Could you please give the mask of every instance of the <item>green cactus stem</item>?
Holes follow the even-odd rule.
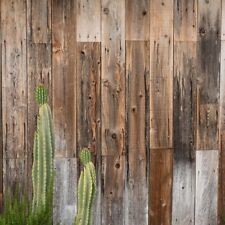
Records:
[[[81,172],[78,184],[78,209],[77,214],[75,220],[75,225],[91,225],[92,219],[92,209],[95,197],[96,189],[96,173],[94,165],[91,161],[91,154],[89,150],[87,149],[83,149],[80,154],[80,159],[84,166],[84,168]]]

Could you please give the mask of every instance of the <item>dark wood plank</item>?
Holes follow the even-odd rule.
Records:
[[[150,194],[149,192],[150,198],[149,219],[151,220],[149,221],[151,225],[159,225],[157,224],[170,225],[171,223],[171,214],[172,192],[172,173],[173,168],[172,164],[173,160],[173,151],[170,149],[154,149],[150,151]]]
[[[126,224],[137,224],[148,225],[148,198],[145,197],[148,196],[148,174],[149,164],[148,160],[149,146],[149,83],[150,79],[149,68],[149,42],[145,41],[127,41],[126,45],[126,114],[127,120],[126,124],[127,136],[126,143],[127,162],[126,197],[126,205],[125,205],[127,217]]]

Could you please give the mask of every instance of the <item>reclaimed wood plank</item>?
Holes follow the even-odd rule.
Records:
[[[149,40],[149,29],[150,25],[149,14],[149,7],[150,1],[148,0],[126,0],[126,40]]]
[[[52,56],[52,74],[54,74],[52,79],[53,93],[53,112],[55,132],[56,152],[56,157],[72,157],[76,156],[76,93],[75,89],[76,83],[76,3],[72,0],[57,0],[52,2],[52,45],[53,49]]]
[[[26,1],[8,1],[3,0],[1,3],[1,25],[2,33],[1,31],[2,38],[1,42],[2,46],[2,114],[3,140],[3,162],[5,166],[3,167],[4,175],[3,179],[4,185],[4,192],[14,185],[16,181],[20,181],[22,187],[26,188],[27,174],[26,166],[20,166],[23,164],[17,163],[13,163],[17,160],[21,162],[26,159],[27,153],[27,80],[26,57]],[[25,193],[27,189],[23,189]],[[23,179],[21,179],[21,173]]]
[[[79,150],[87,146],[92,152],[94,157],[95,165],[97,169],[97,194],[94,209],[93,224],[97,225],[101,223],[101,215],[100,217],[101,209],[101,203],[100,201],[101,191],[101,132],[100,128],[101,112],[101,105],[100,107],[101,99],[100,93],[101,83],[100,85],[101,77],[101,73],[100,69],[101,65],[101,47],[100,43],[94,42],[79,42],[77,45],[77,81],[76,92],[77,100],[76,104],[77,126],[77,149]]]
[[[175,0],[174,3],[174,41],[197,41],[197,31],[196,33],[197,27],[197,1],[195,0]]]
[[[173,91],[173,22],[173,0],[167,0],[162,2],[157,0],[153,0],[150,5],[150,19],[151,23],[150,30],[151,37],[150,38],[150,147],[155,149],[162,148],[172,148],[173,144],[172,143],[172,125]]]
[[[58,158],[56,159],[55,160],[55,172],[57,175],[55,179],[54,205],[53,214],[53,223],[54,225],[58,225],[59,223],[63,225],[70,225],[74,224],[75,215],[77,210],[77,201],[76,203],[77,194],[76,192],[77,188],[76,183],[77,185],[77,159],[75,158]]]
[[[198,61],[197,84],[197,130],[196,149],[202,150],[205,149],[219,149],[218,136],[219,138],[218,130],[219,92],[220,56],[220,51],[221,43],[220,45],[221,7],[221,0],[214,1],[198,1],[198,34],[197,57]]]
[[[150,193],[149,191],[150,198],[149,219],[150,219],[149,223],[152,225],[159,225],[157,224],[170,225],[171,223],[171,215],[172,193],[172,173],[173,167],[172,163],[173,159],[173,150],[169,149],[151,149],[150,152]]]
[[[190,225],[194,225],[194,216],[195,194],[195,150],[194,145],[195,141],[196,115],[196,42],[175,42],[174,47],[174,81],[173,88],[174,86],[173,117],[176,118],[173,123],[174,147],[173,174],[173,189],[172,212],[172,225],[178,225],[183,224]]]
[[[85,0],[77,0],[77,41],[82,42],[97,42],[101,41],[101,0],[91,0],[93,1]]]
[[[103,173],[102,182],[102,224],[106,224],[111,225],[116,224],[120,225],[124,224],[124,200],[124,188],[125,142],[125,0],[117,0],[113,1],[107,0],[102,0],[102,49],[101,53],[102,59],[101,98],[101,106],[102,111],[101,115],[102,127],[102,169]]]
[[[148,166],[149,137],[149,80],[150,76],[149,71],[149,42],[145,41],[127,41],[126,44],[126,115],[127,118],[126,125],[127,134],[126,143],[127,163],[126,172],[127,176],[126,181],[126,206],[125,204],[126,212],[126,216],[127,220],[124,224],[137,224],[148,225],[148,198],[145,197],[148,196]]]
[[[196,152],[196,189],[195,212],[195,224],[198,225],[204,224],[217,225],[217,214],[218,192],[218,171],[219,151],[217,150],[200,150]]]

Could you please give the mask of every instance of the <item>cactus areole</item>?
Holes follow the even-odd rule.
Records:
[[[83,171],[81,172],[78,184],[78,207],[77,214],[75,220],[75,225],[91,225],[92,221],[92,209],[95,197],[96,189],[96,174],[94,165],[91,161],[91,154],[89,150],[87,149],[83,149],[80,153],[80,159],[84,167]]]
[[[42,209],[46,206],[49,200],[49,196],[50,196],[53,190],[53,169],[54,147],[54,140],[52,119],[51,112],[50,108],[47,102],[48,102],[47,90],[44,87],[40,86],[36,88],[35,94],[36,100],[39,105],[39,112],[37,122],[37,129],[34,136],[33,159],[32,177],[33,185],[33,212],[37,212]]]

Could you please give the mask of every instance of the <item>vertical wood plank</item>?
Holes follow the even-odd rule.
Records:
[[[220,51],[221,43],[220,45],[221,19],[221,1],[219,0],[214,1],[211,0],[207,1],[198,1],[198,43],[197,47],[198,67],[198,71],[197,102],[197,139],[196,148],[200,150],[207,149],[219,149],[218,140],[218,115],[219,86],[220,62]]]
[[[53,218],[53,223],[54,225],[58,225],[59,223],[63,225],[70,225],[74,224],[75,214],[77,210],[76,205],[76,198],[77,192],[76,194],[77,186],[76,188],[77,180],[77,159],[75,158],[58,158],[56,159],[55,160],[55,172],[57,175],[55,181],[54,203]]]
[[[106,224],[111,225],[116,224],[120,225],[124,224],[124,197],[123,193],[124,189],[124,185],[125,143],[125,81],[125,4],[125,0],[114,0],[116,1],[103,0],[102,5],[102,80],[101,84],[102,92],[101,100],[102,110],[101,118],[102,122],[102,172],[103,170],[102,185],[102,224]]]
[[[3,133],[3,156],[5,165],[4,168],[4,183],[5,191],[16,183],[16,181],[21,181],[22,187],[27,181],[27,173],[26,168],[19,163],[7,163],[6,160],[18,161],[22,161],[26,158],[27,150],[27,81],[26,58],[26,1],[8,1],[3,0],[1,3],[1,17],[2,39],[2,73],[3,77],[2,82],[2,101]],[[20,180],[20,173],[24,175],[22,180]]]
[[[74,157],[76,154],[76,83],[76,2],[72,0],[54,0],[52,3],[52,42],[53,49],[52,56],[52,74],[54,74],[52,81],[53,83],[53,112],[55,132],[56,150],[56,157]]]
[[[157,224],[170,225],[171,223],[171,214],[172,192],[172,171],[173,167],[172,165],[173,157],[173,153],[171,149],[151,149],[150,152],[150,194],[149,192],[150,198],[150,212],[149,216],[151,221],[149,221],[151,225],[159,225]]]
[[[94,154],[95,159],[95,163],[97,170],[97,194],[94,209],[93,223],[97,225],[101,223],[101,219],[100,215],[101,211],[101,204],[100,200],[101,192],[101,141],[100,143],[101,137],[100,123],[101,117],[101,105],[100,107],[101,99],[100,92],[101,84],[100,86],[101,73],[100,69],[101,65],[101,47],[100,43],[82,42],[77,44],[77,95],[76,93],[77,99],[76,103],[77,107],[76,113],[77,117],[77,149],[79,150],[87,146]]]
[[[126,143],[127,151],[127,161],[126,196],[126,214],[127,221],[124,223],[129,225],[136,224],[148,225],[148,198],[145,196],[148,196],[148,166],[149,138],[149,97],[149,46],[149,42],[145,41],[127,41],[126,46],[126,111],[127,123],[126,121],[127,135]]]
[[[150,4],[149,0],[126,0],[126,40],[149,40],[149,21],[149,4]]]
[[[0,213],[2,212],[3,208],[3,129],[2,112],[2,34],[1,23],[1,19],[0,21],[0,50],[1,54],[0,57],[0,87],[0,105],[1,103],[0,112]],[[1,7],[1,3],[0,5],[0,19],[2,18],[1,15],[1,11],[2,11]]]
[[[194,150],[196,121],[196,48],[196,42],[175,42],[174,47],[174,86],[173,115],[175,119],[173,124],[174,144],[173,178],[172,225],[178,225],[183,224],[190,225],[194,225],[195,189],[195,154]]]
[[[217,225],[217,211],[218,195],[217,197],[218,191],[218,165],[219,155],[218,150],[211,150],[207,151],[201,150],[203,151],[196,151],[196,192],[195,215],[195,224],[198,225],[204,224]]]
[[[163,148],[167,149],[172,147],[172,120],[173,80],[173,0],[166,0],[162,2],[157,0],[152,0],[150,6],[150,19],[151,23],[150,30],[151,37],[150,46],[150,111],[150,147],[158,149],[159,148]]]
[[[97,42],[101,41],[101,0],[91,0],[93,1],[85,0],[77,0],[77,41],[82,42]]]
[[[225,0],[222,0],[222,4],[221,19],[221,40],[224,41],[225,41]]]

